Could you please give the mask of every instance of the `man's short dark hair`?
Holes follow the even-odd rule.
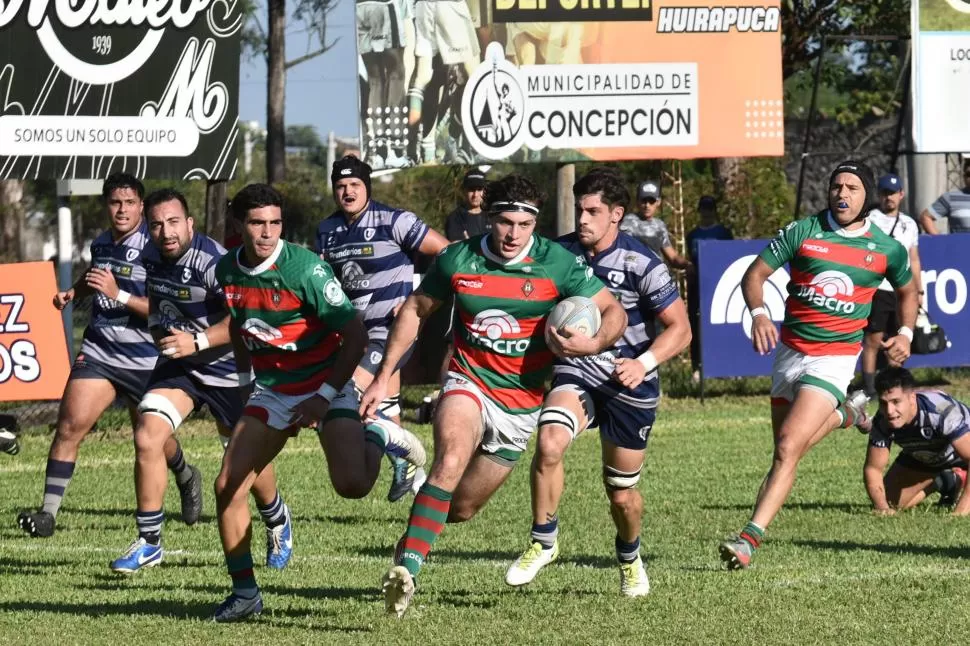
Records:
[[[182,193],[172,188],[163,188],[150,193],[144,200],[144,212],[147,218],[150,215],[151,209],[160,204],[171,201],[178,201],[181,205],[186,218],[191,217],[186,199]]]
[[[131,189],[136,191],[140,199],[143,200],[145,196],[145,188],[141,181],[133,175],[125,172],[118,172],[110,175],[103,181],[102,198],[105,202],[109,199],[113,191],[120,189]]]
[[[250,210],[270,206],[278,206],[282,211],[283,203],[283,196],[274,188],[268,184],[254,183],[246,186],[237,192],[231,200],[230,205],[232,217],[241,222],[245,220],[247,214]]]
[[[917,385],[915,379],[910,371],[901,367],[889,367],[879,372],[876,376],[874,385],[877,393],[881,395],[888,391],[898,387],[905,391],[911,391],[915,389]]]
[[[511,174],[488,183],[484,191],[483,200],[486,211],[490,211],[490,204],[504,202],[518,202],[531,204],[540,210],[545,199],[545,195],[538,186],[526,177],[515,174]]]
[[[630,194],[622,177],[616,169],[606,166],[599,166],[593,168],[574,183],[573,190],[574,197],[578,199],[586,195],[600,194],[602,200],[610,209],[618,205],[626,207],[630,200]]]

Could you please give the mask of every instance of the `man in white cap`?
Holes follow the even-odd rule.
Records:
[[[678,269],[687,269],[690,265],[690,261],[679,254],[673,246],[665,223],[656,216],[659,212],[661,205],[660,182],[653,180],[647,180],[638,185],[637,196],[637,212],[625,215],[620,224],[620,230],[634,237],[652,249],[657,255],[671,266]]]

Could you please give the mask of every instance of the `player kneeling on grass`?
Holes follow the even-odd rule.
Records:
[[[350,378],[361,358],[368,338],[364,324],[326,262],[302,247],[282,240],[282,196],[269,185],[253,184],[242,189],[231,201],[232,216],[242,222],[243,245],[223,257],[215,270],[232,320],[231,329],[237,360],[244,369],[239,382],[249,389],[249,362],[255,375],[254,390],[233,433],[215,486],[219,528],[233,591],[215,611],[215,621],[235,621],[262,611],[262,599],[253,574],[247,495],[254,481],[282,449],[294,429],[321,419],[318,437],[326,457],[331,482],[340,496],[359,499],[369,493],[377,478],[385,450],[423,467],[426,452],[417,438],[388,420],[376,420],[362,427],[358,413],[359,401]]]
[[[929,493],[940,492],[940,504],[951,505],[958,499],[953,515],[967,515],[970,511],[970,496],[962,495],[967,481],[967,465],[970,460],[970,410],[966,405],[941,391],[916,391],[916,384],[911,372],[902,368],[888,368],[876,375],[875,386],[879,401],[879,413],[870,421],[869,444],[864,469],[864,483],[876,513],[889,515],[900,509],[908,509],[920,503]],[[899,445],[901,451],[884,477],[883,473],[889,461],[892,443]]]
[[[361,414],[366,418],[375,414],[384,398],[393,369],[417,336],[420,321],[454,296],[456,311],[454,334],[455,350],[433,423],[435,455],[427,480],[415,497],[406,531],[383,583],[386,611],[401,616],[407,610],[414,592],[414,581],[445,523],[471,519],[508,477],[536,427],[545,383],[555,356],[594,355],[613,345],[626,327],[627,319],[622,308],[584,262],[559,245],[534,233],[542,197],[538,188],[526,178],[512,174],[485,187],[485,208],[491,218],[492,232],[452,244],[441,252],[417,291],[408,297],[394,322],[381,366],[361,401]],[[601,311],[602,326],[592,339],[568,327],[545,336],[545,320],[558,301],[571,296],[590,297]]]
[[[779,335],[763,304],[764,283],[777,269],[789,262],[791,270],[785,318],[781,328],[781,344],[774,357],[771,392],[771,415],[775,446],[772,465],[760,488],[753,515],[737,537],[719,544],[720,556],[730,569],[747,567],[766,530],[791,491],[800,459],[833,429],[864,421],[867,398],[861,390],[846,398],[846,391],[854,373],[875,290],[885,277],[897,292],[901,328],[882,344],[891,364],[901,365],[909,356],[918,304],[917,293],[904,247],[868,221],[867,215],[876,204],[875,183],[870,169],[859,162],[847,161],[835,167],[828,185],[829,208],[814,216],[789,224],[752,263],[742,280],[742,291],[752,319],[751,335],[754,349],[762,355],[775,349]]]
[[[616,529],[615,546],[620,568],[620,590],[626,596],[641,596],[649,593],[649,582],[639,553],[642,500],[637,488],[649,434],[654,422],[660,396],[657,366],[689,346],[691,335],[686,309],[664,263],[652,250],[617,228],[629,198],[623,179],[613,169],[595,168],[575,183],[573,190],[576,201],[576,232],[557,239],[567,250],[585,259],[627,312],[628,326],[616,345],[596,355],[561,359],[555,363],[553,383],[538,419],[538,441],[531,472],[533,521],[530,546],[508,569],[505,582],[516,587],[531,582],[542,567],[559,557],[557,511],[564,487],[563,457],[573,439],[590,426],[599,426],[603,460],[603,477]],[[655,335],[655,318],[665,325],[662,334]]]
[[[215,265],[226,251],[214,240],[194,231],[193,219],[188,213],[184,195],[164,188],[145,198],[149,234],[158,253],[145,257],[149,328],[162,355],[148,379],[147,392],[138,406],[139,416],[134,435],[136,450],[135,482],[137,497],[136,519],[139,535],[122,556],[111,563],[111,570],[125,574],[160,564],[163,558],[161,538],[166,477],[163,450],[185,417],[202,404],[209,406],[224,444],[242,413],[243,405],[232,351],[223,294],[215,278]],[[279,495],[272,468],[263,472],[252,492],[267,529],[267,566],[279,569],[287,565],[293,546],[288,510]],[[201,509],[201,490],[197,491],[198,504]]]

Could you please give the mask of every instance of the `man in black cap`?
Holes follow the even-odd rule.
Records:
[[[673,246],[665,223],[658,216],[662,202],[660,188],[660,182],[655,180],[647,180],[640,183],[637,190],[637,211],[624,216],[620,224],[620,230],[632,236],[652,249],[658,256],[672,267],[679,269],[687,269],[691,263],[679,253]]]
[[[720,543],[720,556],[730,569],[746,568],[764,538],[765,530],[780,510],[792,488],[799,462],[808,450],[835,428],[867,427],[865,392],[858,390],[845,397],[861,351],[864,330],[876,288],[886,277],[899,296],[901,327],[881,345],[892,365],[900,365],[909,357],[918,304],[917,293],[904,247],[866,219],[878,202],[873,175],[866,165],[852,160],[839,163],[829,178],[827,210],[787,225],[755,259],[742,278],[742,291],[750,316],[750,333],[755,351],[762,355],[775,351],[771,391],[771,415],[774,444],[773,464],[760,488],[753,514],[737,537]],[[772,274],[788,263],[791,275],[780,337],[766,306],[763,286]]]
[[[462,192],[464,203],[458,206],[447,216],[445,224],[445,235],[449,242],[455,242],[486,233],[489,229],[488,220],[482,213],[483,192],[487,182],[485,173],[477,168],[472,168],[465,175],[462,182]]]

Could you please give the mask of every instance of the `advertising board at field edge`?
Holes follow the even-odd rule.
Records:
[[[61,313],[53,306],[52,299],[57,290],[53,264],[48,262],[30,262],[32,263],[0,264],[0,401],[43,400],[60,399],[68,376],[70,367]]]
[[[701,358],[705,378],[767,375],[771,373],[773,354],[761,357],[753,350],[750,337],[751,319],[741,291],[741,280],[746,269],[770,240],[703,241],[698,242],[699,256],[699,279],[702,305]],[[919,241],[924,297],[922,304],[934,322],[942,326],[952,346],[937,354],[913,355],[906,363],[906,367],[953,367],[970,365],[970,310],[967,306],[970,259],[967,254],[965,236],[961,235],[921,236]],[[764,304],[773,320],[779,325],[783,320],[789,275],[786,265],[770,276],[764,287]],[[834,283],[830,288],[837,292],[845,288]]]
[[[466,164],[508,160],[522,162],[782,155],[784,138],[781,63],[780,3],[776,0],[745,0],[729,4],[705,3],[695,0],[460,0],[453,2],[418,0],[412,4],[402,0],[358,0],[356,8],[361,94],[361,129],[364,155],[375,168],[420,164]],[[400,67],[404,68],[403,81],[390,73]]]
[[[243,22],[242,5],[234,0],[193,0],[186,2],[140,0],[67,2],[44,0],[11,0],[0,4],[0,178],[100,179],[121,169],[141,177],[173,179],[229,179],[236,165],[240,47],[240,32]]]

